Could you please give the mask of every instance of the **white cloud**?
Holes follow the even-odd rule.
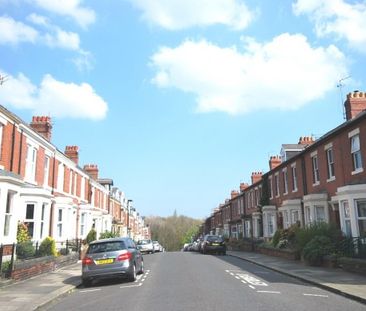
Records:
[[[16,108],[23,109],[30,109],[35,114],[49,114],[54,117],[84,118],[96,120],[105,118],[108,108],[107,104],[95,91],[89,84],[85,83],[78,84],[72,83],[67,83],[57,80],[48,74],[44,76],[42,81],[39,87],[33,85],[29,79],[22,74],[19,74],[18,77],[8,76],[8,80],[2,86],[0,94],[0,102],[4,105],[10,105]]]
[[[157,70],[152,82],[159,87],[173,87],[183,91],[195,94],[198,106],[197,110],[201,112],[220,111],[235,114],[269,108],[296,109],[312,101],[319,99],[336,86],[336,81],[347,74],[347,68],[344,55],[334,46],[313,48],[303,35],[283,34],[266,43],[261,43],[249,38],[244,38],[244,52],[240,52],[236,46],[222,48],[204,40],[198,42],[187,40],[176,48],[162,47],[151,59],[152,66]]]
[[[71,32],[67,32],[57,27],[56,27],[53,34],[47,33],[44,37],[44,41],[47,45],[51,47],[55,47],[72,50],[79,51],[80,49],[80,41],[79,36],[77,33]]]
[[[92,9],[81,6],[82,0],[35,0],[31,2],[33,2],[40,7],[48,11],[59,15],[66,16],[73,18],[75,22],[79,24],[81,27],[85,28],[91,24],[95,22],[96,17],[95,13]]]
[[[16,45],[21,42],[29,42],[33,43],[37,40],[38,36],[38,32],[33,28],[21,22],[16,21],[10,17],[4,16],[0,16],[0,44],[9,44]]]
[[[363,52],[366,52],[366,5],[365,1],[351,4],[343,0],[298,0],[293,6],[294,13],[297,15],[303,14],[307,14],[312,21],[314,21],[316,33],[319,37],[323,37],[327,35],[334,35],[339,39],[346,39],[350,46]]]
[[[255,13],[250,11],[246,5],[242,0],[158,0],[129,0],[133,5],[142,11],[142,19],[152,24],[156,24],[164,28],[171,30],[178,30],[195,26],[207,26],[215,24],[221,24],[226,25],[236,30],[240,30],[246,28],[251,21],[253,20]]]

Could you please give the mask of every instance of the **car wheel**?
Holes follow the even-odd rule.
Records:
[[[144,262],[142,259],[140,267],[139,274],[143,274],[144,272]]]
[[[87,278],[82,278],[82,284],[84,287],[88,287],[91,286],[92,282],[92,280]]]
[[[128,279],[130,282],[134,282],[136,279],[136,267],[134,263],[131,268],[131,270],[128,274]]]

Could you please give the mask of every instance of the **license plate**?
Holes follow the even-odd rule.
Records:
[[[98,265],[104,264],[108,264],[113,263],[114,260],[112,259],[103,259],[101,260],[97,260],[96,263]]]
[[[211,245],[216,246],[221,245],[218,243],[214,243]]]

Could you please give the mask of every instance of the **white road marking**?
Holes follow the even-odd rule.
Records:
[[[326,295],[314,294],[307,294],[305,293],[302,295],[306,296],[321,297],[329,298],[328,297],[330,296]]]
[[[143,285],[142,283],[138,283],[140,284],[132,285],[120,286],[121,289],[126,288],[139,287]]]
[[[230,275],[234,276],[234,273],[230,273]]]
[[[248,285],[249,287],[255,290],[255,287],[251,285]]]
[[[282,294],[280,292],[276,291],[256,291],[259,293],[263,293],[278,294]]]
[[[240,280],[240,277],[236,276],[234,277],[239,280]]]
[[[240,281],[244,284],[247,284],[247,282],[243,280]]]
[[[100,288],[96,288],[96,289],[82,290],[81,289],[80,293],[84,293],[91,292],[100,291],[101,289]]]
[[[238,276],[246,281],[251,284],[257,286],[269,286],[266,283],[250,275],[246,274],[237,274]]]

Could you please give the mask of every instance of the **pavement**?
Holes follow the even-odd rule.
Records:
[[[366,276],[346,272],[340,269],[308,266],[299,261],[294,261],[251,252],[233,251],[227,251],[227,255],[239,258],[255,264],[292,277],[333,292],[362,303],[366,305]],[[49,273],[44,274],[19,282],[0,282],[0,310],[5,311],[21,310],[24,311],[41,309],[57,298],[72,291],[81,284],[81,262],[79,262]]]

